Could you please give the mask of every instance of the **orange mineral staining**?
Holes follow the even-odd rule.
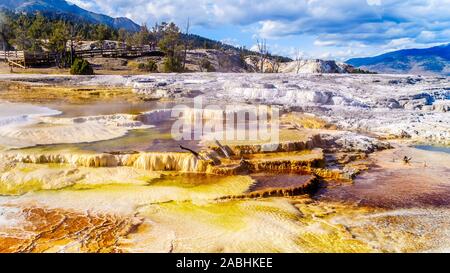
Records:
[[[140,220],[135,217],[130,218],[105,214],[98,214],[84,213],[60,209],[52,209],[36,207],[30,207],[17,210],[16,215],[9,216],[22,218],[20,223],[17,225],[0,226],[0,253],[23,252],[121,252],[118,242],[120,237],[125,236],[131,232],[140,224]]]

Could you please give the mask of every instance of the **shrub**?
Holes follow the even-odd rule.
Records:
[[[215,68],[214,67],[208,59],[204,58],[201,61],[201,71],[214,72],[215,72]]]
[[[156,72],[158,69],[157,63],[153,60],[148,60],[148,62],[146,63],[139,63],[138,65],[138,69],[142,71],[152,72]]]
[[[76,58],[70,69],[70,74],[75,75],[93,75],[94,73],[94,72],[89,62],[85,60]]]
[[[355,74],[377,74],[376,72],[372,72],[372,71],[365,70],[358,68],[354,68],[354,69],[350,71],[350,73]]]
[[[165,73],[176,72],[182,72],[183,68],[182,69],[182,64],[180,59],[176,57],[166,57],[164,60],[163,66],[163,70]]]
[[[138,63],[138,64],[137,68],[140,70],[144,70],[146,66],[145,63]]]

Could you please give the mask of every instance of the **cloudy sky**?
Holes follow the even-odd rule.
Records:
[[[293,57],[299,52],[305,57],[344,60],[351,57],[372,55],[398,49],[417,47],[427,47],[450,42],[450,0],[132,0],[68,0],[84,8],[113,16],[126,16],[140,24],[145,23],[151,26],[156,22],[173,21],[183,27],[190,17],[193,33],[232,44],[250,48],[255,45],[257,38],[265,39],[272,53]]]

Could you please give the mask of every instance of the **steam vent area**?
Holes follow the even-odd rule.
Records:
[[[154,74],[143,76],[116,76],[0,75],[0,252],[429,252],[448,251],[450,244],[450,84],[449,77],[360,74],[265,74],[187,73],[183,74]]]

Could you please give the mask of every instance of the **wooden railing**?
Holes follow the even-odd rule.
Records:
[[[115,58],[117,57],[128,58],[146,56],[163,56],[164,54],[158,48],[146,47],[134,47],[132,48],[102,49],[82,50],[75,50],[73,53],[75,57],[83,58],[98,57],[110,57]],[[0,51],[0,61],[4,61],[16,66],[24,67],[43,64],[48,65],[54,64],[56,62],[57,54],[48,52],[35,52],[13,51]],[[70,55],[70,52],[66,53]]]
[[[22,68],[26,68],[25,63],[25,52],[23,51],[0,51],[0,61],[4,61],[8,63],[11,67],[16,66]]]
[[[142,47],[134,47],[132,48],[126,48],[106,49],[102,49],[80,50],[76,50],[74,53],[75,56],[83,58],[90,57],[99,57],[97,56],[104,57],[137,57],[149,55],[161,55],[162,53],[158,48]]]
[[[25,63],[29,66],[43,64],[48,64],[46,65],[54,64],[57,57],[57,53],[45,52],[25,52]]]
[[[0,60],[6,61],[11,60],[19,60],[19,61],[24,59],[24,51],[0,51]]]

